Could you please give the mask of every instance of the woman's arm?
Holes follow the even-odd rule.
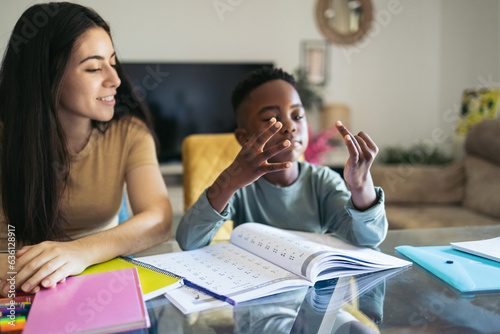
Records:
[[[154,165],[145,165],[132,169],[126,176],[127,189],[134,216],[116,227],[69,242],[56,242],[48,241],[35,245],[25,247],[17,253],[16,266],[17,273],[16,280],[16,288],[21,287],[24,292],[37,292],[40,286],[47,288],[54,286],[68,276],[78,274],[90,265],[108,260],[120,255],[129,255],[144,250],[169,239],[171,235],[172,219],[172,209],[165,184],[158,166]],[[7,277],[3,277],[0,287],[1,291],[5,296],[9,289],[5,283]]]

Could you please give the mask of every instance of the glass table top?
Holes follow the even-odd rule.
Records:
[[[163,296],[146,302],[152,324],[147,333],[316,333],[500,333],[500,293],[479,294],[474,296],[461,294],[419,266],[415,264],[408,268],[318,282],[314,287],[303,288],[242,303],[185,315]],[[500,235],[500,226],[465,227],[429,229],[391,230],[379,249],[384,253],[404,258],[395,252],[394,247],[401,245],[428,246],[449,245],[449,242],[486,239]],[[137,255],[143,256],[181,250],[172,240]]]

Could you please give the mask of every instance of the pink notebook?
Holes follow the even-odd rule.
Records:
[[[38,292],[29,313],[23,334],[56,333],[104,333],[137,329],[142,328],[147,328],[151,325],[143,297],[136,267],[126,269],[72,277],[67,278],[64,283],[59,283],[54,289],[43,289]]]

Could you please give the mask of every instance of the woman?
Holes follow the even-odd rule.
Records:
[[[0,263],[0,293],[6,295],[13,292],[14,285],[26,292],[36,293],[41,287],[50,288],[70,275],[78,274],[90,265],[108,260],[119,255],[129,255],[169,239],[171,233],[172,211],[168,193],[159,170],[149,115],[134,95],[130,85],[124,77],[112,44],[109,27],[99,15],[92,10],[73,3],[50,3],[33,6],[24,12],[14,28],[0,72],[1,171],[0,246],[4,253]],[[118,226],[117,219],[125,184],[134,216]],[[10,273],[17,272],[15,280],[10,279]],[[14,249],[20,249],[14,257]],[[10,266],[15,262],[15,270]]]

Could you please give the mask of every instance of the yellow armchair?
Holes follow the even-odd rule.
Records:
[[[183,182],[184,200],[184,208],[185,212],[198,198],[207,187],[211,185],[224,169],[227,168],[237,155],[241,148],[233,133],[225,133],[223,134],[197,134],[186,137],[182,145]],[[227,221],[216,234],[213,240],[227,240],[233,228],[233,221]]]

